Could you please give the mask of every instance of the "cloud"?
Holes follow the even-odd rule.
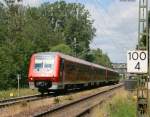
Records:
[[[79,2],[84,3],[86,7],[90,12],[92,19],[94,19],[94,27],[97,29],[96,36],[91,44],[91,48],[101,48],[104,52],[108,54],[112,61],[113,62],[126,62],[126,51],[130,49],[134,49],[137,43],[138,25],[138,1],[134,0],[132,1],[134,2],[122,2],[119,0],[79,0],[66,0],[64,1],[71,2]],[[57,0],[23,0],[23,4],[27,6],[38,6],[44,2],[53,2]],[[2,0],[0,0],[0,1],[4,1]],[[150,1],[149,4],[150,6]]]
[[[94,4],[86,4],[86,8],[90,11],[92,19],[95,19],[94,26],[97,29],[96,36],[91,44],[91,47],[94,48],[100,48],[105,52],[108,54],[112,61],[113,62],[126,62],[126,51],[130,49],[134,49],[136,45],[137,41],[138,21],[138,2],[122,2],[114,0],[107,8],[95,2],[92,3]]]
[[[26,6],[31,6],[32,7],[36,6],[36,7],[41,5],[44,1],[45,0],[22,0],[22,4]],[[5,5],[7,4],[3,1],[5,0],[0,0],[1,3]],[[17,3],[17,0],[15,0],[15,3]]]
[[[28,6],[34,7],[35,6],[40,6],[43,2],[43,0],[24,0],[22,1],[23,5]]]
[[[4,0],[0,0],[0,4],[1,3],[6,6],[6,2],[5,4]]]
[[[92,19],[95,19],[94,26],[97,29],[96,36],[91,44],[92,49],[93,48],[101,48],[104,52],[108,54],[112,61],[113,62],[126,62],[126,51],[130,49],[134,49],[136,45],[137,41],[137,35],[138,25],[137,27],[138,21],[138,3],[137,1],[131,2],[122,2],[119,0],[86,0],[88,1],[83,0],[79,1],[80,0],[65,0],[68,2],[80,2],[85,4],[86,8],[90,11]],[[46,2],[53,2],[57,0],[23,0],[25,5],[35,6],[39,6],[41,3]]]

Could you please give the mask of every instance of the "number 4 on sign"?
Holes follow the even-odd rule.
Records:
[[[135,69],[141,70],[140,69],[140,62],[138,62],[135,67]]]
[[[132,73],[147,73],[148,69],[148,52],[147,51],[135,50],[131,50],[133,51],[128,51],[127,54],[127,72]]]

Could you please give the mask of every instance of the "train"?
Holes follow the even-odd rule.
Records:
[[[72,89],[75,88],[83,88],[88,87],[99,86],[103,84],[114,84],[119,82],[119,73],[114,70],[113,69],[89,62],[78,58],[74,57],[58,52],[40,52],[32,55],[30,60],[28,78],[30,88],[38,88],[38,91],[43,94],[43,93],[48,92],[54,92]]]

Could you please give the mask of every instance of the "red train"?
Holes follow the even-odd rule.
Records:
[[[33,88],[34,87],[38,88],[39,92],[43,93],[49,91],[56,91],[74,88],[80,88],[90,86],[97,86],[106,83],[108,84],[113,83],[118,83],[119,79],[119,74],[115,71],[112,69],[99,65],[95,64],[70,56],[61,53],[55,52],[42,52],[44,53],[39,53],[33,54],[30,61],[29,72],[28,76],[29,86]]]

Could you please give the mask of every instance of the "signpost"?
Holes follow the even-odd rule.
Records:
[[[149,38],[148,21],[148,0],[139,0],[139,16],[138,39],[138,43],[137,50],[128,51],[127,54],[127,72],[131,73],[137,76],[137,83],[138,81],[137,88],[137,117],[149,117],[148,112],[148,93],[149,95],[148,88],[148,77],[150,74],[150,60],[149,62],[150,56],[150,47],[149,43],[150,43],[148,36]],[[146,43],[145,48],[141,42],[141,39],[144,37]]]
[[[147,76],[148,70],[148,51],[144,50],[145,51],[141,50],[131,50],[127,52],[127,72],[135,75],[136,74],[138,79],[137,80],[138,82],[137,87],[138,85],[137,90],[137,117],[148,117],[148,80]]]
[[[20,74],[17,74],[18,87],[18,98],[20,95],[20,80],[21,78]]]

